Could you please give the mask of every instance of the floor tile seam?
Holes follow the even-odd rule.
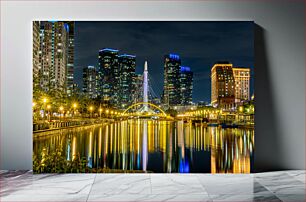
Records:
[[[256,180],[259,184],[265,188],[272,194],[276,196],[277,196],[278,193],[276,193],[272,190],[269,188],[270,187],[263,184]]]
[[[278,180],[280,181],[293,179],[296,180],[297,175],[291,175],[287,173],[283,173],[282,175],[264,176],[256,175],[255,173],[254,178],[254,179],[259,180],[265,181]]]
[[[280,186],[286,186],[284,187],[291,186],[287,188],[294,187],[298,187],[302,186],[305,187],[305,183],[302,182],[302,181],[295,179],[291,181],[283,184],[265,184],[265,182],[261,182],[261,180],[255,180],[263,186],[267,188],[270,187],[272,188]],[[289,184],[293,182],[294,182],[294,184]],[[270,182],[269,180],[268,182]],[[297,183],[299,184],[296,184]]]
[[[271,190],[267,187],[262,184],[261,183],[254,179],[254,182],[255,180],[258,184],[259,183],[259,185],[264,187],[266,190],[265,192],[267,193],[254,193],[254,192],[251,194],[238,193],[239,196],[240,195],[251,196],[251,195],[255,196],[253,195],[272,195],[276,196],[276,194]],[[209,192],[206,188],[204,184],[203,186],[202,182],[201,184],[204,188],[207,193],[210,197],[210,199],[212,195],[237,195],[238,194],[223,193],[222,194],[214,193]]]
[[[265,194],[263,195],[259,195],[260,197],[265,196],[272,196],[279,200],[281,202],[283,202],[279,197],[274,194],[270,195]],[[236,194],[214,194],[214,196],[236,196],[238,195]],[[254,195],[239,194],[238,196],[248,196],[252,197],[252,201],[256,201],[254,199],[254,196],[257,196],[253,194]],[[212,201],[218,201],[220,202],[220,200],[214,199],[216,200],[212,199]],[[222,200],[225,201],[227,200]],[[247,202],[249,201],[244,201]],[[229,200],[228,202],[230,202]]]
[[[202,188],[203,188],[206,193],[208,197],[209,201],[213,202],[213,198],[212,198],[210,193],[208,192],[206,188],[202,183],[199,178],[199,176],[196,176],[196,178],[200,184]]]
[[[254,175],[254,179],[261,180],[267,180],[265,181],[272,180],[276,180],[274,179],[280,180],[284,180],[291,179],[292,177],[292,176],[285,172],[281,173],[282,174],[278,173],[276,174],[272,172],[271,174],[266,174],[258,173]]]
[[[86,201],[87,202],[89,199],[91,192],[96,180],[97,175],[96,173],[92,184],[90,188],[90,190],[87,196]]]

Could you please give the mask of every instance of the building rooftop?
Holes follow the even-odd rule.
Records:
[[[180,58],[181,57],[177,54],[169,53],[171,54],[165,56],[168,57],[171,59],[175,60],[179,60]]]
[[[105,48],[98,51],[101,52],[105,52],[103,51],[112,52],[118,52],[119,50],[109,48]]]
[[[233,70],[239,70],[250,71],[250,68],[246,67],[233,67]]]
[[[135,55],[123,54],[118,56],[121,57],[128,57],[135,58],[136,56]]]
[[[190,67],[182,66],[180,67],[180,71],[185,72],[190,72],[191,71]]]

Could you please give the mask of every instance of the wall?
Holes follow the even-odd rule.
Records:
[[[255,166],[257,171],[284,169],[305,169],[305,47],[305,25],[304,2],[300,0],[289,1],[281,0],[256,1],[252,0],[238,0],[204,1],[117,1],[65,2],[55,1],[51,2],[27,1],[1,1],[1,147],[1,169],[32,169],[32,131],[31,108],[32,104],[31,93],[32,84],[31,61],[32,55],[31,50],[32,46],[31,21],[37,19],[47,19],[102,20],[236,20],[253,20],[257,23],[255,41],[256,51],[255,74],[256,118],[256,137]]]

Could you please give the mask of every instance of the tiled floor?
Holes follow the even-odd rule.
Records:
[[[194,201],[290,201],[294,202],[305,201],[305,171],[298,171],[294,170],[252,174],[217,174],[213,175],[209,174],[60,174],[48,174],[34,175],[30,172],[14,171],[1,171],[0,196],[0,201],[96,201]]]

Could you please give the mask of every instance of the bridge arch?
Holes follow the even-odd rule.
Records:
[[[162,114],[166,117],[167,115],[164,110],[161,109],[161,108],[154,104],[147,102],[139,102],[137,103],[136,103],[130,106],[126,109],[124,110],[123,115],[125,115],[127,111],[136,106],[142,105],[146,105],[146,104],[156,109],[157,109],[162,112]]]

